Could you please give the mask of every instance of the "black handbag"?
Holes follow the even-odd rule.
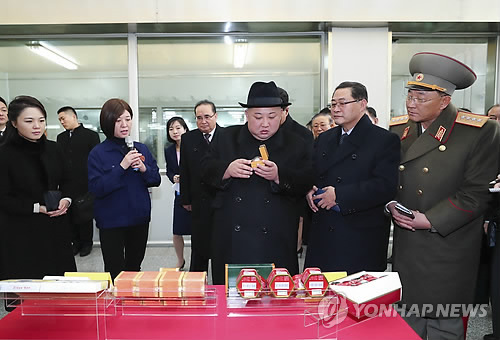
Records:
[[[77,198],[72,201],[71,210],[71,214],[73,223],[78,224],[84,223],[92,220],[94,216],[94,197],[92,193],[88,192],[85,194]]]
[[[60,200],[62,199],[62,192],[57,190],[49,190],[44,193],[43,198],[44,196],[44,201],[47,211],[48,212],[58,210]]]

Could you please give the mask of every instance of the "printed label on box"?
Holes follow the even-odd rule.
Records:
[[[280,289],[284,289],[288,290],[290,287],[289,282],[275,282],[274,287],[276,287],[274,288],[278,290]]]
[[[245,290],[255,290],[257,289],[257,285],[256,282],[242,282],[242,289]]]
[[[324,287],[324,281],[310,281],[309,284],[309,288],[312,289],[323,289]]]

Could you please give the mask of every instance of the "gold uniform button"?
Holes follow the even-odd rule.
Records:
[[[438,149],[442,152],[446,150],[446,146],[444,145],[440,145]]]
[[[423,193],[423,191],[419,189],[417,192],[418,195],[422,195]]]
[[[404,171],[405,170],[405,166],[404,165],[400,165],[399,168],[400,171]]]
[[[422,169],[423,173],[428,173],[429,171],[430,170],[426,167],[425,167]]]

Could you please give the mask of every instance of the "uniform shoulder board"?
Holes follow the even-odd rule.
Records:
[[[458,111],[458,113],[455,122],[465,125],[476,127],[482,127],[489,119],[490,118],[484,115],[480,115],[462,111]]]
[[[404,115],[402,116],[392,117],[390,121],[389,126],[394,126],[398,125],[405,124],[409,121],[409,117],[408,115]]]

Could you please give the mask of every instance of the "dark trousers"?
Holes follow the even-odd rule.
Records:
[[[140,271],[142,262],[144,258],[148,236],[149,223],[145,224],[118,228],[100,229],[99,232],[101,247],[104,263],[105,271],[110,273],[113,280],[122,271]]]
[[[500,337],[500,240],[499,233],[500,235],[500,230],[497,229],[496,234],[496,243],[495,247],[491,248],[491,261],[490,284],[490,296],[491,300],[492,320],[493,333],[497,338]]]
[[[87,246],[92,246],[93,242],[93,220],[83,223],[79,224],[71,223],[72,237],[72,243],[80,248]]]
[[[203,271],[208,271],[209,261],[211,257],[212,224],[213,213],[212,209],[206,207],[193,206],[192,224],[191,233],[191,250],[190,271],[200,272]]]

